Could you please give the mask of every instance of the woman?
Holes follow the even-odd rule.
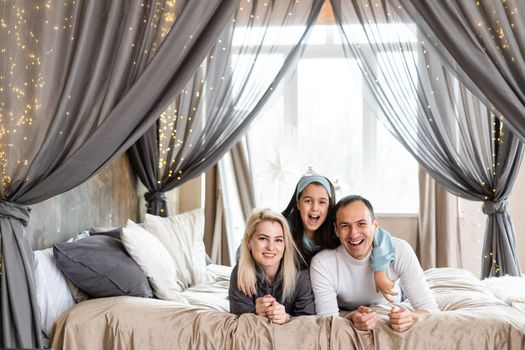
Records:
[[[333,220],[335,200],[335,192],[333,184],[326,177],[318,175],[308,175],[302,177],[297,184],[293,195],[286,209],[281,213],[287,218],[294,241],[303,259],[300,267],[307,268],[313,256],[322,249],[334,249],[340,244],[333,228]],[[371,259],[377,291],[382,293],[387,300],[392,301],[391,295],[398,295],[393,290],[394,282],[388,279],[385,270],[394,258],[394,252],[390,234],[380,227],[375,234]]]
[[[241,246],[239,261],[232,271],[229,290],[230,312],[239,315],[245,313],[254,313],[258,315],[267,317],[272,323],[283,324],[289,321],[292,316],[309,315],[315,314],[315,309],[309,274],[307,270],[299,270],[296,265],[296,248],[285,218],[280,214],[267,209],[254,211],[248,220]]]

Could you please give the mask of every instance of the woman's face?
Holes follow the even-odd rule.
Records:
[[[249,247],[256,263],[268,274],[272,274],[277,271],[285,249],[284,236],[282,227],[279,222],[267,221],[263,221],[256,226],[255,231],[249,242]]]
[[[329,205],[329,196],[323,185],[312,183],[306,186],[297,202],[297,206],[299,210],[305,232],[308,238],[313,239],[314,231],[318,229],[323,224],[327,217]]]

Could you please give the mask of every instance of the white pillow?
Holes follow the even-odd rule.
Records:
[[[187,300],[179,293],[183,290],[177,282],[177,270],[175,262],[170,254],[158,239],[149,232],[131,220],[128,220],[126,227],[124,227],[121,233],[121,240],[127,251],[133,259],[140,267],[148,278],[153,288],[154,293],[157,298],[167,300],[173,300],[187,304]]]
[[[178,276],[179,282],[184,288],[204,284],[210,283],[214,280],[208,276],[206,272],[206,257],[205,248],[203,240],[204,232],[204,210],[201,208],[184,213],[164,218],[157,216],[146,214],[144,222],[146,230],[150,232],[162,242],[176,262],[180,272]]]
[[[34,262],[36,297],[41,320],[42,330],[46,337],[50,339],[53,325],[57,318],[64,312],[74,305],[75,302],[69,289],[64,275],[57,265],[54,257],[52,248],[48,248],[43,250],[38,250],[33,252]]]

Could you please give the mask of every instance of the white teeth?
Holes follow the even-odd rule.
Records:
[[[357,245],[361,244],[364,240],[365,239],[361,239],[357,240],[349,240],[348,242],[353,245]]]

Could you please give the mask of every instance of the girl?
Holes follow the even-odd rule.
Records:
[[[335,249],[339,244],[339,240],[335,234],[333,227],[333,219],[335,200],[335,192],[333,184],[326,177],[318,175],[308,175],[302,177],[298,182],[293,195],[286,209],[281,213],[287,218],[294,241],[303,258],[302,268],[307,268],[313,256],[322,249]],[[398,295],[393,289],[395,283],[386,276],[385,270],[395,257],[390,235],[386,230],[379,228],[374,236],[373,247],[371,259],[377,291],[382,293],[386,300],[392,301],[391,295]]]
[[[283,324],[289,321],[292,316],[307,315],[315,315],[315,309],[309,274],[307,270],[299,270],[296,265],[297,258],[295,245],[285,218],[280,214],[267,209],[254,211],[248,220],[243,239],[241,244],[239,261],[232,271],[229,290],[230,312],[239,315],[243,313],[254,313],[268,318],[272,323]]]

